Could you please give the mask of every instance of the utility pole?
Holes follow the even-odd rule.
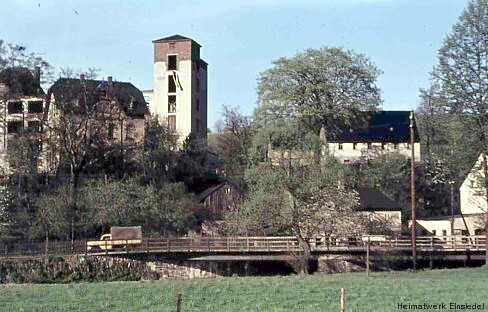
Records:
[[[413,269],[417,269],[417,262],[416,239],[416,203],[415,180],[415,150],[414,146],[415,140],[414,135],[415,131],[414,126],[414,113],[412,110],[409,117],[410,121],[410,135],[411,157],[411,174],[410,178],[411,190],[411,235],[412,257],[412,263]]]

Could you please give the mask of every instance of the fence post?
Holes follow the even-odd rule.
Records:
[[[344,288],[341,288],[340,304],[341,308],[341,312],[345,312],[345,292]]]
[[[176,312],[181,312],[181,309],[182,297],[181,293],[178,293],[177,295],[176,308]]]
[[[367,241],[366,256],[366,271],[368,277],[370,273],[370,238],[369,236]]]

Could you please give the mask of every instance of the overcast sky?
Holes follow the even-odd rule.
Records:
[[[209,127],[213,126],[219,115],[222,104],[238,105],[245,114],[251,114],[256,102],[256,76],[271,65],[272,60],[282,56],[291,56],[309,47],[338,46],[368,55],[383,73],[377,84],[382,88],[383,109],[413,109],[418,103],[418,89],[428,86],[429,73],[437,61],[437,50],[466,5],[468,0],[303,0],[299,1],[243,0],[226,1],[86,0],[0,0],[0,38],[8,42],[26,46],[30,52],[37,52],[57,68],[67,66],[82,69],[97,67],[101,69],[100,78],[111,76],[120,81],[129,81],[142,90],[152,89],[153,57],[152,40],[176,34],[190,37],[202,45],[201,57],[209,63]]]

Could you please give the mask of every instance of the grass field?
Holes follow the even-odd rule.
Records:
[[[451,301],[459,304],[470,303],[484,304],[488,312],[488,268],[470,269],[460,269],[407,272],[375,273],[368,277],[363,273],[324,275],[316,275],[305,277],[290,276],[282,277],[236,277],[209,279],[146,281],[136,282],[92,283],[45,285],[0,285],[0,311],[175,311],[177,293],[182,293],[182,311],[339,311],[340,287],[346,288],[346,311],[408,311],[398,309],[398,303],[422,304],[427,303],[446,303],[448,308]],[[452,311],[448,309],[436,311]]]

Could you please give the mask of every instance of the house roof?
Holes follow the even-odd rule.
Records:
[[[199,202],[203,202],[206,198],[221,188],[226,185],[229,185],[235,188],[240,192],[242,191],[240,189],[235,183],[228,181],[221,183],[208,188],[203,191],[197,195],[197,198]]]
[[[377,189],[369,188],[357,188],[356,191],[358,192],[360,199],[360,204],[359,211],[401,211],[401,206],[397,203],[393,201],[389,198],[381,191]]]
[[[127,115],[133,117],[142,117],[149,113],[148,108],[141,91],[132,84],[128,82],[123,82],[113,81],[113,96],[122,106]],[[72,104],[77,100],[83,103],[85,95],[82,91],[82,84],[80,79],[64,78],[60,78],[48,89],[48,94],[54,94],[56,101],[56,105],[63,103],[62,109],[67,109],[67,104]],[[108,85],[108,81],[86,79],[84,80],[86,87],[86,103],[89,108],[99,102],[101,92],[106,92]],[[83,105],[78,105],[77,109],[82,109]]]
[[[200,46],[197,42],[190,38],[189,38],[178,34],[174,35],[158,39],[151,41],[154,43],[159,42],[163,42],[180,41],[190,40],[192,41],[199,46]]]
[[[409,142],[410,138],[410,118],[410,111],[378,111],[374,112],[358,112],[349,125],[344,125],[335,133],[329,135],[327,140],[331,142],[391,142],[396,143],[405,142]],[[416,127],[414,136],[415,142],[421,142]]]
[[[46,95],[40,86],[38,79],[36,79],[29,69],[25,67],[13,67],[11,68],[7,68],[1,71],[0,72],[0,82],[7,85],[10,93],[23,95],[30,96],[41,96]]]

